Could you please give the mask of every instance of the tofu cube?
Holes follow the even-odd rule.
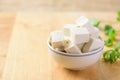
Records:
[[[80,26],[81,27],[91,26],[92,25],[88,19],[86,17],[82,16],[76,20],[76,24]]]
[[[85,43],[85,44],[82,51],[82,52],[86,53],[84,52],[89,52],[97,49],[103,46],[103,43],[100,39],[94,38],[91,37],[89,42],[87,43]]]
[[[77,44],[78,47],[81,51],[85,43],[80,43],[82,44]]]
[[[68,53],[76,54],[80,54],[81,52],[81,50],[76,46],[78,45],[76,45],[72,43],[70,44],[66,47],[65,46],[65,51]]]
[[[76,44],[79,44],[84,43],[89,41],[90,35],[87,29],[85,28],[76,28],[72,30],[72,35],[71,33],[72,36],[71,37],[72,41]]]
[[[65,51],[64,48],[64,47],[60,47],[62,48],[54,48],[58,51],[63,51],[61,52]]]
[[[95,38],[99,38],[99,29],[95,27],[94,28],[93,32],[91,32],[91,36]]]
[[[64,37],[63,32],[59,30],[59,31],[50,32],[52,33],[50,34],[51,40],[51,44],[53,48],[62,48],[64,44]]]
[[[66,25],[65,25],[63,30],[64,34],[64,36],[66,36],[70,37],[71,35],[71,30],[76,27],[78,26],[74,24],[68,24]]]
[[[96,39],[99,35],[98,32],[99,34],[99,30],[92,25],[91,23],[86,17],[82,16],[79,18],[78,19],[76,22],[78,25],[84,28],[87,28],[90,33],[92,37],[96,37]]]
[[[66,46],[71,43],[71,41],[70,37],[68,37],[64,36],[64,46]]]

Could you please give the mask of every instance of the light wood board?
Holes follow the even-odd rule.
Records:
[[[6,60],[7,52],[9,44],[9,40],[10,40],[12,29],[14,27],[12,27],[14,23],[15,17],[15,13],[2,13],[1,11],[0,16],[0,80],[2,80],[2,76],[5,64]]]
[[[62,29],[63,25],[70,23],[74,23],[77,18],[82,15],[84,15],[90,18],[91,17],[95,17],[101,20],[102,22],[100,26],[101,31],[103,29],[103,25],[107,23],[111,23],[116,28],[118,28],[120,24],[116,20],[116,16],[114,12],[104,13],[96,12],[74,13],[68,13],[62,12],[64,13],[57,12],[59,13],[18,13],[17,16],[13,31],[11,40],[8,52],[5,69],[4,71],[3,80],[119,80],[120,78],[120,64],[119,60],[117,63],[111,65],[111,64],[106,63],[101,59],[100,61],[84,70],[80,71],[73,71],[65,69],[60,65],[55,62],[50,56],[48,52],[47,45],[47,43],[46,42],[50,32],[54,30]],[[105,38],[105,37],[101,32],[101,36]]]

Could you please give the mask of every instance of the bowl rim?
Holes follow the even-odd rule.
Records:
[[[104,42],[102,38],[100,37],[99,37],[103,43],[103,46],[100,48],[90,52],[81,54],[74,54],[63,52],[56,50],[51,46],[49,42],[50,38],[50,36],[47,41],[48,48],[55,53],[58,54],[66,56],[75,57],[79,57],[88,56],[96,54],[100,52],[104,49]]]

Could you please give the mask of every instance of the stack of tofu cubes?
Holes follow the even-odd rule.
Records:
[[[62,51],[67,53],[76,54],[80,54],[90,52],[95,50],[103,46],[103,44],[99,37],[99,30],[91,24],[91,23],[86,17],[82,16],[76,20],[76,24],[71,24],[65,25],[63,30],[60,30],[51,32],[50,37],[50,43],[53,48],[59,51]]]

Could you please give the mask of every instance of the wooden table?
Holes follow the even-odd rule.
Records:
[[[1,80],[1,78],[2,76],[5,63],[7,51],[8,50],[9,42],[11,35],[12,30],[15,18],[15,13],[0,13],[0,80]]]
[[[18,13],[16,19],[14,26],[10,43],[7,56],[5,70],[4,68],[3,80],[119,80],[120,78],[120,64],[119,60],[118,62],[114,64],[110,64],[106,63],[101,59],[100,61],[84,70],[80,71],[73,71],[65,69],[60,65],[55,62],[55,61],[51,59],[50,54],[49,56],[46,42],[50,32],[54,30],[62,29],[65,24],[74,23],[77,18],[82,15],[84,15],[90,18],[93,17],[97,18],[102,21],[100,26],[100,30],[104,29],[103,28],[103,25],[107,23],[110,23],[118,29],[116,30],[120,30],[120,22],[119,24],[116,20],[116,13],[112,12],[86,12],[82,13],[78,12],[73,12],[69,13],[65,12],[58,12],[54,13]],[[105,37],[101,32],[101,36],[105,38]],[[119,36],[118,35],[117,39],[120,40]]]

